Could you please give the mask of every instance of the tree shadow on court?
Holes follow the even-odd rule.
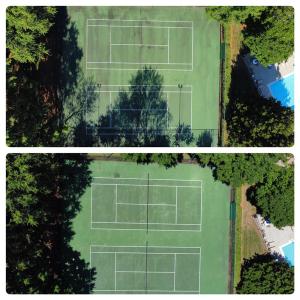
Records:
[[[162,83],[164,78],[156,71],[150,67],[144,67],[144,69],[138,71],[130,80],[130,86],[128,91],[122,90],[119,93],[114,105],[107,110],[106,114],[99,118],[98,136],[101,144],[108,146],[170,146],[170,138],[167,133],[167,123],[171,120],[171,116],[167,108],[167,102],[163,95]]]
[[[179,147],[187,146],[191,145],[194,141],[194,135],[192,131],[190,126],[183,123],[184,124],[179,124],[175,131],[175,133],[173,137],[173,145]]]
[[[19,178],[15,183],[22,185],[17,192],[16,196],[7,200],[10,204],[7,216],[6,246],[7,250],[7,293],[88,293],[93,290],[96,272],[81,256],[79,252],[71,247],[70,242],[74,235],[72,222],[81,209],[80,198],[91,183],[92,179],[89,167],[89,160],[83,155],[41,154],[26,154],[26,164],[29,170],[15,163],[20,155],[12,155],[8,158],[10,165],[20,172],[27,176],[33,176],[35,186],[39,188],[35,194],[29,193],[24,187],[24,182],[18,182]],[[36,225],[20,222],[16,223],[13,216],[18,211],[27,215],[33,215]],[[24,206],[24,199],[28,200],[28,204]],[[13,190],[8,190],[10,196]]]
[[[242,59],[247,50],[241,49],[240,53],[237,57],[236,61],[232,64],[231,73],[231,81],[228,95],[229,101],[226,107],[225,117],[227,126],[228,138],[228,144],[231,146],[292,146],[294,139],[294,113],[292,109],[288,107],[283,107],[280,102],[272,98],[265,98],[258,93],[258,88],[253,80],[250,76],[248,69]]]
[[[8,144],[16,146],[68,146],[76,144],[80,138],[78,135],[84,119],[83,114],[86,110],[91,111],[95,97],[90,92],[88,101],[86,96],[88,87],[94,84],[91,78],[85,78],[81,65],[83,56],[83,52],[78,43],[78,37],[79,33],[75,23],[70,18],[66,7],[56,7],[57,11],[53,23],[45,38],[46,47],[49,49],[49,54],[46,59],[40,63],[38,68],[29,64],[20,64],[15,69],[16,85],[8,84],[7,90],[8,116],[8,120],[7,133],[9,137]]]
[[[204,132],[199,135],[197,140],[196,145],[199,147],[211,147],[213,143],[213,138],[211,132],[209,130],[205,130]]]

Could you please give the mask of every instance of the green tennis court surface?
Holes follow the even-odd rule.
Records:
[[[175,132],[179,125],[189,126],[196,140],[203,135],[209,135],[212,145],[217,145],[218,134],[219,96],[219,62],[220,56],[219,33],[219,24],[208,17],[205,13],[205,9],[200,7],[68,7],[68,12],[78,31],[78,42],[83,51],[81,65],[85,78],[92,78],[94,84],[87,86],[86,104],[84,114],[86,126],[85,136],[105,135],[113,135],[120,131],[126,130],[126,128],[119,128],[114,118],[129,118],[137,114],[151,114],[155,117],[163,120],[157,129],[158,134],[170,134]],[[164,77],[162,98],[166,107],[142,109],[138,108],[114,107],[121,93],[128,92],[130,78],[146,66],[154,68]],[[109,119],[105,123],[98,121],[105,117]],[[137,133],[141,130],[149,130],[149,128],[136,128]]]
[[[168,170],[155,164],[143,166],[128,162],[106,161],[93,161],[90,166],[93,178],[92,183],[81,199],[81,210],[74,220],[73,227],[75,234],[72,245],[96,272],[94,293],[226,293],[228,284],[229,218],[229,188],[213,179],[210,170],[201,168],[196,165],[182,164]]]

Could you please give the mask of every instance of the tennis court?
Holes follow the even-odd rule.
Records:
[[[94,178],[91,189],[91,229],[104,228],[135,229],[160,230],[201,230],[202,182],[195,180],[186,181],[162,179],[115,178]]]
[[[162,121],[154,128],[132,128],[130,135],[149,130],[158,134],[171,136],[180,125],[188,126],[194,135],[196,140],[203,135],[209,135],[212,147],[217,145],[218,139],[220,42],[219,24],[208,17],[203,7],[83,7],[79,9],[75,7],[69,7],[68,12],[78,31],[78,44],[83,49],[82,70],[86,78],[92,78],[95,87],[85,87],[91,96],[87,96],[84,112],[86,126],[85,137],[92,137],[111,136],[126,132],[126,128],[120,126],[116,120],[121,118],[126,120],[139,115],[141,119],[150,117]],[[155,69],[163,78],[162,93],[163,107],[121,107],[115,106],[121,92],[130,95],[129,90],[130,81],[138,70],[142,70],[145,66]],[[103,117],[107,117],[109,121],[102,123]],[[155,85],[147,90],[155,89]]]
[[[192,128],[192,86],[186,86],[179,89],[178,86],[171,85],[163,86],[162,100],[164,100],[160,108],[135,109],[125,106],[121,108],[114,108],[121,93],[129,93],[130,85],[124,85],[120,86],[114,85],[104,85],[100,88],[97,86],[88,88],[93,90],[91,97],[95,98],[92,110],[88,109],[90,101],[88,96],[86,99],[86,131],[87,135],[93,135],[95,126],[90,126],[90,124],[97,124],[100,118],[108,114],[109,116],[109,122],[106,126],[102,126],[102,130],[105,129],[111,130],[116,129],[126,130],[126,128],[119,128],[116,118],[125,118],[129,119],[136,114],[141,115],[153,115],[153,117],[158,117],[163,121],[160,129],[167,130],[175,130],[180,122]],[[144,86],[135,86],[135,89],[130,91],[130,93],[140,93]],[[156,88],[152,86],[150,92],[156,93]],[[146,128],[134,128],[137,132]],[[94,96],[96,92],[96,98]]]
[[[92,266],[95,266],[98,275],[98,279],[96,292],[121,292],[154,293],[200,293],[201,248],[193,247],[172,247],[132,246],[107,247],[92,245],[90,249],[91,261]]]
[[[181,164],[171,169],[166,169],[155,164],[147,165],[139,165],[130,162],[97,160],[92,162],[90,169],[93,177],[91,185],[82,196],[81,201],[82,208],[72,224],[75,235],[71,245],[80,252],[82,257],[96,273],[94,287],[91,293],[188,293],[192,294],[207,293],[226,293],[228,286],[229,217],[229,188],[219,182],[214,181],[210,170],[201,168],[197,165]]]

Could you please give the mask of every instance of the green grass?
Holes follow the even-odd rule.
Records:
[[[235,288],[240,280],[241,264],[241,254],[242,256],[241,249],[241,237],[242,231],[241,233],[242,227],[241,229],[242,219],[242,209],[240,203],[241,205],[241,188],[237,188],[236,191],[236,222],[235,231],[236,229],[235,236],[235,257],[234,262],[235,260],[234,273],[234,288]]]
[[[146,194],[148,187],[131,187],[124,185],[125,190],[121,191],[117,202],[137,204],[144,207],[137,211],[129,210],[127,204],[117,215],[118,223],[112,222],[112,218],[117,214],[110,202],[114,200],[111,191],[106,191],[102,189],[91,195],[91,186],[87,189],[81,200],[82,209],[73,221],[73,227],[75,234],[72,245],[88,263],[92,257],[92,266],[96,268],[96,283],[95,290],[114,289],[115,278],[114,265],[115,259],[111,257],[116,252],[125,252],[125,258],[121,254],[117,253],[118,267],[125,269],[145,271],[146,256],[145,252],[148,251],[147,260],[147,268],[148,274],[143,273],[139,278],[140,282],[134,287],[134,274],[129,277],[124,277],[118,273],[116,281],[118,290],[127,290],[140,289],[144,292],[146,281],[148,292],[155,290],[173,291],[175,279],[176,292],[184,291],[193,292],[199,289],[200,280],[200,293],[226,293],[228,284],[229,216],[229,188],[219,182],[214,181],[210,169],[190,164],[179,164],[176,168],[166,169],[155,164],[147,165],[139,165],[129,162],[103,161],[96,160],[91,163],[92,177],[112,177],[117,179],[94,178],[93,183],[105,182],[110,183],[117,181],[119,185],[126,181],[140,185],[149,179],[150,186],[157,179],[163,179],[158,182],[166,187],[153,187],[149,192],[149,198]],[[202,179],[202,206],[199,198],[200,192],[190,193],[189,187],[183,189],[177,196],[177,223],[175,222],[174,201],[176,188],[172,186],[172,182],[177,185],[183,182],[179,180],[195,180],[197,184]],[[172,204],[169,208],[162,206],[159,210],[148,205],[148,231],[146,224],[145,198],[149,200],[148,204]],[[107,255],[90,253],[91,244],[100,247],[108,247]],[[139,247],[135,257],[131,249],[123,246]],[[196,254],[179,254],[191,251],[201,252],[200,256]],[[201,219],[201,232],[199,226],[189,226],[181,224],[199,224]],[[156,247],[168,254],[161,255],[152,253],[159,252]],[[185,181],[185,186],[193,185],[195,181]],[[179,253],[175,268],[174,253]],[[120,178],[140,178],[137,180]],[[168,273],[150,273],[160,271]],[[97,252],[92,246],[92,252]],[[175,269],[176,279],[173,273]],[[139,206],[133,205],[135,209]],[[91,202],[93,207],[91,211]],[[148,246],[146,251],[146,242]]]
[[[164,97],[168,103],[168,110],[171,116],[166,128],[173,129],[178,126],[179,120],[186,125],[190,124],[196,137],[205,130],[218,130],[218,121],[219,53],[220,49],[219,40],[219,23],[207,17],[204,8],[194,7],[69,7],[68,12],[78,31],[78,42],[83,51],[81,66],[86,78],[92,78],[96,84],[101,83],[101,89],[97,87],[98,93],[94,103],[87,116],[87,121],[94,124],[101,115],[110,115],[108,109],[114,105],[121,89],[128,90],[126,86],[133,75],[146,65],[157,69],[164,79]],[[183,84],[181,96],[179,91],[178,84]],[[182,103],[179,117],[179,102],[180,96]],[[87,20],[89,19],[106,19],[104,20]],[[125,21],[127,20],[144,20],[142,21]],[[113,120],[109,127],[113,127]],[[215,145],[217,141],[213,135]]]

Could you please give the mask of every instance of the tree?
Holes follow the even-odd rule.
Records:
[[[213,18],[222,23],[227,23],[233,21],[244,23],[250,16],[254,18],[259,18],[262,12],[267,7],[261,6],[213,6],[206,8],[206,12]]]
[[[236,187],[246,183],[251,185],[263,181],[268,174],[279,168],[276,164],[281,158],[285,162],[287,159],[287,155],[283,154],[198,154],[194,156],[202,167],[206,166],[210,167],[216,180],[219,180],[226,184]]]
[[[249,49],[250,53],[258,59],[262,65],[266,66],[270,64],[279,63],[288,59],[294,53],[294,11],[293,7],[283,6],[263,6],[259,7],[255,6],[234,6],[232,7],[220,6],[207,8],[207,13],[212,17],[222,23],[237,22],[241,23],[243,26],[243,43]]]
[[[264,179],[264,181],[250,188],[248,192],[248,197],[252,203],[256,206],[258,211],[265,219],[269,219],[272,224],[279,228],[286,226],[294,226],[294,170],[293,165],[288,165],[284,167],[279,166],[271,172]]]
[[[228,144],[231,146],[291,146],[294,142],[294,111],[288,107],[284,107],[277,101],[273,99],[266,99],[259,94],[250,77],[247,69],[241,57],[239,55],[237,61],[232,67],[230,88],[228,92],[229,101],[226,107],[226,113],[225,115],[228,133]]]
[[[10,64],[13,62],[24,63],[32,63],[37,66],[46,58],[49,53],[46,44],[46,35],[53,23],[53,18],[56,13],[56,7],[31,7],[13,6],[7,8],[7,17],[6,15],[7,28],[6,35],[7,39],[6,43],[7,51],[7,63]]]
[[[290,294],[294,292],[294,268],[289,266],[288,263],[283,260],[278,259],[269,254],[265,254],[263,255],[256,255],[253,257],[244,261],[241,272],[241,278],[236,288],[236,292],[239,294]]]
[[[7,257],[6,262],[6,287],[8,293],[87,293],[92,290],[94,283],[95,270],[90,268],[89,264],[82,259],[79,252],[72,249],[69,243],[74,233],[72,229],[72,220],[80,209],[79,199],[91,181],[90,171],[88,167],[89,162],[84,156],[78,155],[68,156],[52,154],[9,154],[7,159],[6,242]]]
[[[228,142],[230,146],[238,146],[275,147],[292,146],[294,142],[294,112],[291,108],[282,106],[279,101],[272,99],[266,99],[258,95],[250,97],[244,103],[244,99],[235,99],[235,103],[234,106],[228,105],[227,110],[227,117]]]
[[[275,6],[271,7],[268,7],[264,10],[259,19],[255,18],[250,18],[246,23],[246,27],[243,33],[244,37],[243,43],[250,49],[250,53],[256,57],[262,65],[266,66],[270,64],[281,63],[279,62],[285,61],[293,54],[294,50],[294,11],[293,7]]]
[[[182,154],[170,153],[127,153],[129,154],[124,154],[123,157],[126,160],[135,161],[139,164],[145,164],[156,163],[159,165],[165,166],[167,168],[174,167],[178,164],[177,163],[182,161],[183,157],[183,155]]]

